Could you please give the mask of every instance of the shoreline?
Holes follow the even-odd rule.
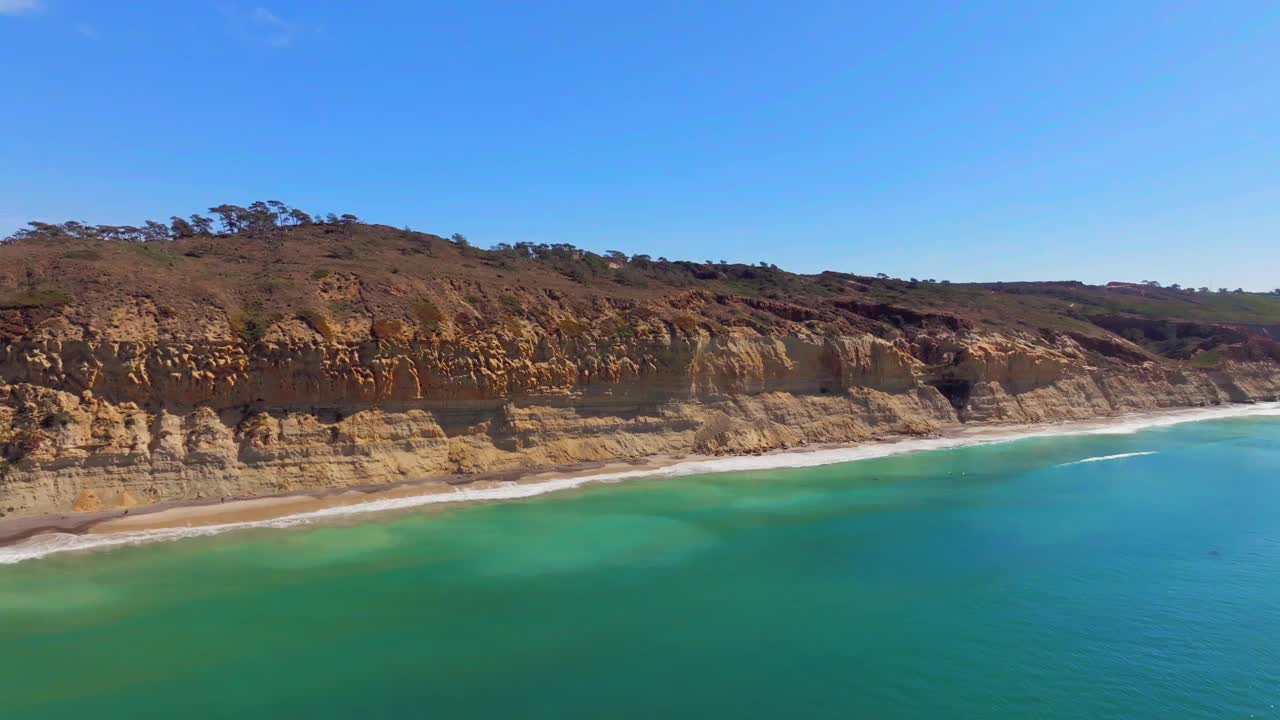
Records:
[[[167,501],[125,509],[113,509],[78,513],[74,512],[54,513],[0,520],[0,549],[40,535],[55,532],[78,534],[118,532],[136,524],[138,529],[157,529],[168,526],[187,526],[185,520],[249,512],[266,512],[268,507],[278,507],[311,501],[333,505],[342,504],[333,499],[345,496],[364,498],[440,493],[474,484],[515,482],[535,475],[586,472],[615,465],[626,466],[645,464],[643,460],[598,461],[533,469],[513,469],[470,474],[454,474],[388,483],[296,490],[266,495],[214,497]],[[271,517],[280,517],[288,513],[278,512]]]
[[[1170,409],[1055,423],[1004,425],[954,425],[933,436],[892,436],[853,443],[809,445],[752,455],[707,456],[703,455],[660,456],[468,475],[450,475],[388,484],[298,491],[262,497],[173,501],[134,509],[38,516],[0,521],[0,566],[60,553],[207,536],[252,528],[287,528],[438,505],[520,499],[602,483],[779,468],[813,467],[904,454],[1042,437],[1081,434],[1123,434],[1188,422],[1239,417],[1280,415],[1280,402]]]

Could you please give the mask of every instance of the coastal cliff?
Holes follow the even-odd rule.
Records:
[[[1191,306],[1182,325],[1115,306],[1126,293],[1068,283],[1028,287],[954,286],[843,275],[797,276],[773,268],[602,258],[576,249],[480,251],[432,236],[377,226],[275,228],[271,233],[136,243],[45,237],[0,245],[0,509],[11,515],[101,510],[169,501],[370,485],[439,477],[459,483],[467,474],[665,455],[741,453],[938,431],[963,423],[1052,422],[1158,409],[1274,399],[1280,396],[1280,356],[1265,314]]]

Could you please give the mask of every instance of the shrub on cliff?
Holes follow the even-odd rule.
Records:
[[[386,341],[393,341],[402,340],[407,333],[407,329],[402,321],[394,319],[380,319],[373,322],[371,330],[372,334],[376,339]]]
[[[38,308],[65,305],[71,303],[71,298],[63,291],[48,289],[27,289],[12,294],[0,299],[0,310]]]
[[[41,428],[48,430],[48,429],[63,428],[70,424],[72,420],[71,416],[65,412],[60,411],[56,411],[47,414],[43,417],[40,423]]]
[[[298,313],[297,318],[306,324],[313,330],[323,337],[326,342],[333,342],[335,335],[332,328],[325,317],[315,310],[306,310]]]
[[[1193,357],[1190,362],[1191,366],[1200,369],[1210,370],[1218,367],[1222,361],[1222,354],[1220,350],[1215,349],[1198,352]]]
[[[557,324],[558,329],[563,336],[569,338],[574,338],[579,337],[585,333],[585,325],[572,318],[565,317],[560,319]]]
[[[673,323],[683,332],[691,335],[697,333],[699,325],[698,320],[691,315],[682,313],[676,316]]]
[[[46,440],[44,433],[38,428],[31,425],[26,425],[8,435],[0,438],[0,458],[12,463],[19,461],[38,449]]]
[[[421,328],[429,332],[435,332],[439,327],[440,323],[445,320],[445,316],[431,300],[425,300],[414,305],[414,314]]]
[[[232,332],[245,343],[251,345],[258,343],[264,336],[268,328],[268,324],[260,318],[253,314],[242,311],[233,314],[229,319]]]

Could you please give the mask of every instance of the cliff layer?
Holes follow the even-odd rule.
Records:
[[[389,228],[362,226],[331,231],[295,227],[261,237],[198,238],[161,244],[17,242],[0,250],[0,512],[18,514],[80,511],[201,497],[256,495],[665,454],[758,452],[812,443],[847,442],[903,433],[923,435],[963,422],[1047,422],[1163,408],[1273,399],[1280,395],[1280,355],[1256,318],[1227,316],[1220,323],[1156,321],[1135,313],[1097,313],[1055,295],[978,286],[918,287],[899,281],[838,275],[797,276],[758,267],[754,273],[697,266],[688,282],[666,277],[671,268],[631,259],[578,278],[573,261],[593,267],[589,253],[570,260],[480,251]],[[1072,292],[1101,291],[1063,283]]]

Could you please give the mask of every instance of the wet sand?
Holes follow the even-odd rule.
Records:
[[[292,492],[270,496],[238,498],[212,498],[169,502],[138,508],[87,513],[70,513],[0,520],[0,546],[10,545],[46,534],[116,534],[180,528],[229,525],[270,520],[372,502],[455,493],[470,497],[468,492],[516,486],[574,485],[563,481],[619,475],[637,479],[673,466],[728,459],[734,456],[679,455],[464,475],[453,475],[388,484]],[[1047,435],[1111,431],[1119,426],[1147,427],[1247,413],[1250,406],[1222,406],[1207,408],[1188,408],[1057,423],[1028,425],[955,425],[938,434],[926,436],[892,436],[857,443],[819,444],[775,450],[760,456],[874,448],[915,440],[954,440],[958,444]]]
[[[115,511],[105,518],[96,518],[77,528],[59,532],[111,533],[253,522],[381,500],[453,493],[460,487],[475,489],[491,488],[513,483],[534,485],[549,481],[604,473],[655,470],[690,458],[682,456],[629,461],[589,463],[531,470],[519,470],[437,478],[383,485],[305,491],[255,498],[231,498],[198,504],[174,504],[134,510],[127,515]],[[5,542],[0,531],[0,543]]]

